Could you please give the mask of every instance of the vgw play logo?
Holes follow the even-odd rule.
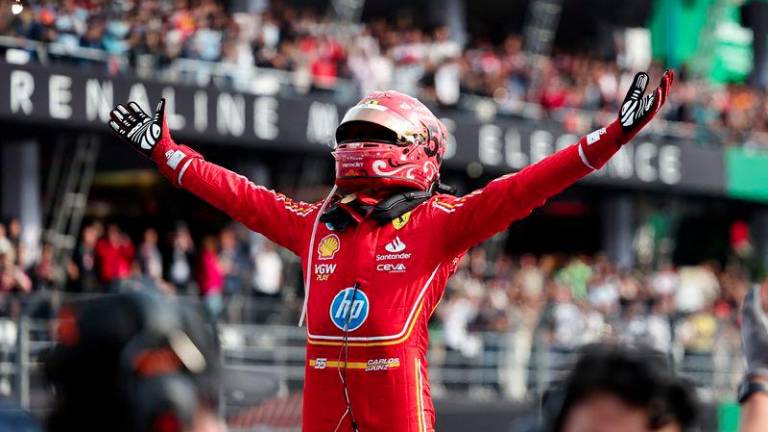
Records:
[[[351,287],[339,292],[334,298],[330,307],[330,318],[334,325],[341,330],[353,331],[359,328],[366,320],[369,314],[369,301],[367,296],[362,290]]]

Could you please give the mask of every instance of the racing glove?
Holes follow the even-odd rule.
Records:
[[[644,95],[649,81],[648,75],[643,71],[636,74],[620,108],[617,119],[609,125],[586,136],[586,140],[580,148],[580,153],[584,162],[593,169],[598,169],[604,165],[617,149],[606,149],[602,147],[608,143],[620,147],[628,142],[646,125],[653,119],[667,100],[674,77],[673,70],[666,70],[662,77],[659,85],[652,94]],[[600,141],[601,145],[592,145]]]
[[[186,146],[176,144],[171,137],[165,111],[165,100],[163,97],[158,104],[152,116],[142,110],[137,103],[132,101],[125,105],[118,105],[111,111],[109,125],[116,134],[142,154],[151,159],[158,165],[160,172],[176,186],[180,186],[185,172],[190,163],[195,159],[202,159],[202,155]]]
[[[762,378],[768,378],[768,316],[762,306],[760,291],[760,286],[755,286],[750,289],[745,297],[741,310],[741,319],[742,323],[741,332],[743,353],[747,364],[747,376],[750,377],[758,376]]]
[[[640,72],[635,75],[633,82],[620,108],[619,117],[623,130],[628,134],[633,136],[653,118],[666,101],[674,76],[674,72],[667,69],[661,79],[660,85],[653,93],[644,96],[649,78],[645,72]]]

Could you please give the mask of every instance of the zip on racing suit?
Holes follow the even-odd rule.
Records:
[[[673,76],[669,71],[656,92],[635,105],[647,104],[644,116],[626,113],[608,126],[581,138],[578,142],[514,174],[508,174],[463,197],[436,194],[408,212],[383,225],[367,216],[351,228],[336,232],[319,221],[323,204],[298,202],[253,183],[242,176],[207,161],[196,151],[173,142],[164,123],[162,101],[155,115],[130,137],[137,147],[156,161],[162,173],[174,184],[188,190],[250,228],[298,255],[306,270],[308,260],[313,260],[307,276],[312,282],[307,304],[307,343],[303,413],[304,432],[361,431],[434,431],[435,417],[427,375],[428,321],[442,297],[447,279],[455,272],[460,257],[470,248],[525,217],[551,197],[603,165],[653,117],[665,100]],[[129,131],[136,125],[124,124],[125,112],[111,126],[119,133]]]

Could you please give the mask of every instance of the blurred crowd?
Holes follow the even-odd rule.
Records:
[[[479,347],[472,337],[472,332],[492,330],[506,332],[518,328],[541,329],[552,345],[566,349],[600,341],[611,340],[630,344],[651,346],[663,352],[671,352],[674,341],[681,343],[684,348],[696,351],[711,351],[718,339],[720,330],[735,326],[739,304],[749,286],[749,277],[738,264],[722,268],[715,261],[693,266],[676,267],[668,263],[655,270],[621,269],[604,256],[569,256],[547,255],[540,257],[525,255],[515,258],[504,255],[490,260],[483,248],[473,249],[463,260],[458,273],[450,280],[439,314],[447,345],[453,349],[470,354]]]
[[[743,363],[733,360],[740,352],[738,308],[754,277],[742,259],[730,259],[724,266],[714,261],[679,267],[669,264],[621,268],[604,256],[555,254],[511,256],[483,244],[463,256],[430,323],[430,362],[452,373],[433,377],[436,391],[472,390],[466,382],[474,382],[485,396],[500,394],[516,399],[526,397],[530,389],[549,381],[547,374],[558,370],[580,346],[605,342],[653,348],[672,357],[700,386],[730,391]],[[247,232],[241,225],[226,226],[215,235],[193,236],[186,224],[178,223],[169,233],[147,228],[129,235],[116,224],[94,221],[85,225],[73,253],[65,254],[46,243],[34,259],[25,251],[18,220],[0,224],[0,322],[5,317],[15,320],[20,314],[45,319],[52,317],[61,299],[74,299],[93,294],[153,290],[169,296],[200,297],[210,314],[224,324],[294,325],[303,297],[301,267],[295,257],[262,237]],[[464,374],[471,370],[490,375],[469,379]],[[63,269],[55,262],[65,262]]]
[[[595,111],[612,117],[634,73],[621,46],[616,46],[616,58],[600,59],[586,55],[558,53],[541,60],[525,54],[520,36],[510,35],[498,45],[486,40],[470,40],[464,47],[451,38],[448,28],[421,28],[407,18],[395,23],[377,20],[364,24],[341,24],[310,8],[293,8],[274,1],[265,11],[228,13],[219,2],[208,0],[126,0],[111,2],[100,0],[31,1],[20,15],[0,14],[0,34],[57,43],[73,52],[82,47],[102,50],[108,54],[108,69],[113,73],[123,73],[133,68],[148,68],[158,73],[182,58],[229,65],[234,72],[260,67],[293,72],[294,83],[304,82],[314,91],[335,91],[343,83],[351,83],[361,95],[375,89],[392,88],[449,106],[477,106],[477,101],[493,98],[492,110],[517,114],[534,112],[559,119],[573,132],[584,132],[605,119],[595,116]],[[732,145],[768,146],[768,98],[763,90],[738,84],[715,86],[690,76],[682,69],[666,115],[668,120],[678,121],[675,134]],[[651,65],[651,76],[660,76],[661,65]]]
[[[736,357],[741,351],[738,317],[740,304],[752,280],[742,265],[736,262],[723,267],[714,262],[678,267],[668,264],[654,268],[620,268],[604,256],[554,255],[510,257],[502,254],[491,259],[484,248],[476,248],[464,257],[457,274],[448,281],[447,289],[432,326],[433,363],[458,370],[488,370],[479,396],[494,397],[498,392],[515,399],[524,398],[528,391],[553,378],[581,346],[596,343],[616,343],[626,346],[648,347],[666,354],[697,385],[717,392],[730,391],[743,366]],[[462,389],[461,378],[447,376],[437,380],[447,391]],[[497,368],[507,371],[499,378],[495,376]]]
[[[709,352],[722,334],[735,326],[738,306],[751,280],[744,266],[735,261],[724,267],[713,261],[694,266],[676,267],[668,263],[655,269],[619,268],[605,256],[527,255],[513,257],[503,254],[491,258],[484,247],[472,249],[461,261],[457,274],[450,280],[433,324],[442,329],[446,346],[470,357],[482,348],[476,334],[487,331],[508,332],[524,329],[543,331],[551,344],[565,349],[608,339],[651,346],[668,353],[676,341],[687,349]],[[293,259],[262,237],[246,234],[238,226],[226,227],[217,234],[204,236],[196,242],[185,224],[179,222],[173,231],[162,236],[153,228],[146,228],[139,238],[132,238],[117,225],[92,222],[85,226],[73,252],[62,256],[49,244],[43,245],[37,259],[29,263],[20,239],[21,227],[16,219],[0,225],[0,295],[8,298],[35,292],[60,291],[75,294],[101,293],[135,289],[154,289],[170,295],[200,296],[214,315],[230,321],[264,321],[267,308],[291,309],[300,293],[300,269]],[[241,306],[246,300],[257,305],[257,309],[249,313],[227,309]],[[65,268],[59,269],[55,262],[67,261]]]
[[[213,316],[235,321],[261,319],[253,316],[259,312],[242,310],[243,297],[260,298],[265,307],[272,307],[281,295],[284,261],[270,242],[259,236],[248,236],[234,228],[226,227],[216,235],[205,236],[196,244],[187,225],[180,223],[162,239],[154,228],[146,228],[135,240],[114,223],[91,222],[84,227],[74,250],[70,254],[47,243],[43,244],[36,260],[27,260],[24,244],[20,239],[21,229],[19,221],[14,219],[5,224],[0,223],[0,302],[2,315],[18,316],[26,295],[35,293],[50,294],[56,292],[73,296],[146,289],[156,290],[168,295],[199,296]],[[231,307],[239,310],[225,310],[225,299],[231,303]]]

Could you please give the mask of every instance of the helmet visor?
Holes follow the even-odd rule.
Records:
[[[404,138],[413,127],[409,121],[390,111],[385,107],[377,105],[366,104],[355,106],[348,111],[336,131],[336,145],[355,142],[375,142],[402,146],[410,144]]]

